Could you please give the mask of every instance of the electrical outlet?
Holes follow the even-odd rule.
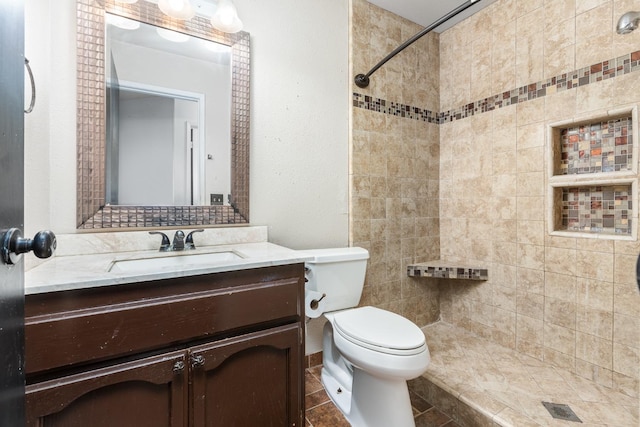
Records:
[[[223,195],[221,194],[210,194],[210,201],[211,205],[222,205],[223,203]]]

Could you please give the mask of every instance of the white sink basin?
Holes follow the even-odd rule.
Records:
[[[232,251],[225,251],[224,252],[196,253],[196,254],[185,252],[177,254],[171,253],[164,256],[158,256],[118,260],[112,262],[108,270],[110,272],[150,272],[164,270],[178,270],[189,269],[223,264],[227,262],[242,259],[243,257]]]

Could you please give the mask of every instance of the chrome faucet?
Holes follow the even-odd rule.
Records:
[[[162,240],[161,245],[159,249],[160,252],[177,251],[197,249],[193,240],[193,233],[199,232],[203,232],[205,229],[198,229],[190,232],[185,239],[185,233],[181,230],[177,230],[174,235],[173,241],[171,244],[169,238],[165,233],[157,231],[152,231],[148,234],[157,234],[162,236]]]
[[[182,230],[178,230],[177,232],[176,230],[173,240],[172,247],[174,251],[181,251],[185,249],[185,244],[184,239],[185,235],[183,231]]]

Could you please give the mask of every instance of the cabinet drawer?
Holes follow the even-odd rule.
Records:
[[[251,331],[268,326],[300,321],[303,314],[303,274],[300,266],[300,274],[286,275],[270,275],[271,268],[257,269],[252,280],[245,280],[232,286],[223,286],[224,280],[217,274],[196,278],[185,277],[180,281],[172,280],[162,289],[162,281],[158,282],[159,290],[142,292],[135,299],[119,298],[110,295],[107,302],[101,305],[95,297],[87,298],[87,306],[83,306],[82,302],[52,304],[52,311],[29,310],[29,299],[26,304],[25,335],[25,362],[27,374],[37,373],[75,364],[103,360],[179,344],[195,340],[227,335],[235,331]],[[207,277],[210,277],[212,286],[207,289]],[[73,295],[60,295],[59,298],[73,298]],[[174,287],[181,292],[172,292]]]

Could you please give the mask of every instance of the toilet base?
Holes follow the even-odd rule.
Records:
[[[351,391],[342,385],[323,367],[321,374],[321,381],[325,390],[333,402],[343,414],[349,414],[351,410]]]
[[[329,372],[323,369],[322,374],[322,382],[328,395],[334,403],[353,427],[415,427],[413,415],[407,384],[405,380],[396,380],[382,379],[371,375],[355,367],[353,367],[353,393],[341,387],[339,382],[332,377]]]

